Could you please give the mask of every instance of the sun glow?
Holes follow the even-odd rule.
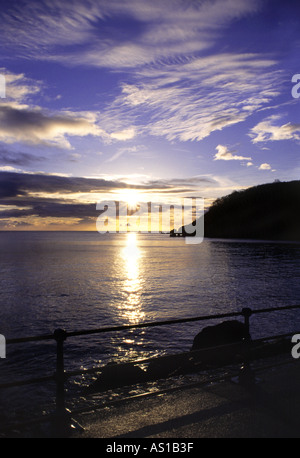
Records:
[[[140,196],[139,192],[134,189],[125,189],[120,195],[120,199],[128,204],[129,209],[135,209],[137,206],[140,200]]]

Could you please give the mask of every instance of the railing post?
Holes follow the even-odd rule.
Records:
[[[57,344],[56,367],[55,377],[56,383],[56,412],[54,416],[53,430],[53,434],[57,437],[65,437],[69,435],[71,431],[77,430],[84,431],[81,425],[71,418],[71,413],[65,406],[65,380],[64,357],[64,342],[67,337],[67,332],[62,329],[58,329],[54,331],[54,338]]]
[[[56,342],[56,370],[55,374],[56,386],[56,413],[54,419],[55,424],[53,425],[54,427],[55,434],[60,436],[64,436],[65,431],[68,421],[68,414],[65,407],[65,386],[64,388],[65,381],[64,358],[64,341],[66,340],[67,334],[65,330],[61,329],[54,330],[54,338]]]
[[[244,322],[246,329],[247,332],[249,336],[249,338],[247,337],[248,341],[250,337],[250,316],[252,315],[252,311],[251,308],[243,308],[241,312],[244,318]]]
[[[56,371],[55,375],[56,381],[56,405],[57,413],[60,414],[64,412],[65,410],[64,383],[65,381],[64,358],[64,342],[66,339],[66,332],[62,329],[57,329],[54,333],[54,338],[57,344],[56,367]]]
[[[241,367],[240,367],[238,379],[240,384],[249,387],[253,386],[255,383],[255,377],[252,371],[250,363],[250,347],[251,343],[250,324],[250,317],[252,314],[251,308],[243,308],[241,313],[243,316],[247,335],[245,339],[244,346],[244,361]]]

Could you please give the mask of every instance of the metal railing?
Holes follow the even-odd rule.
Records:
[[[103,367],[95,367],[88,369],[82,369],[75,371],[65,371],[64,358],[64,344],[67,339],[71,337],[83,336],[129,330],[134,329],[155,327],[195,322],[237,317],[243,317],[246,331],[250,336],[250,319],[251,315],[266,313],[296,309],[300,309],[300,305],[293,305],[289,306],[257,309],[244,308],[239,312],[223,313],[211,315],[205,315],[188,318],[176,319],[128,325],[106,327],[87,330],[73,331],[69,332],[63,329],[56,329],[53,334],[48,334],[36,336],[20,338],[7,339],[6,343],[7,345],[54,340],[56,343],[56,369],[54,374],[44,377],[40,377],[0,384],[0,389],[23,386],[31,384],[51,381],[55,381],[56,387],[55,401],[56,405],[55,411],[52,415],[52,420],[55,427],[55,434],[65,436],[70,427],[76,427],[76,422],[71,419],[71,412],[66,408],[65,401],[65,382],[69,377],[91,373],[100,372]],[[257,339],[255,342],[287,337],[295,333],[291,333],[265,337],[261,339]],[[153,357],[129,362],[121,364],[141,364],[149,362],[158,357]],[[249,361],[246,359],[243,364],[249,368]],[[200,351],[206,351],[209,349],[204,349]],[[163,356],[158,358],[165,358]]]

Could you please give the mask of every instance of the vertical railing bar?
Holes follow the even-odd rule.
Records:
[[[57,414],[60,416],[65,410],[64,384],[65,379],[64,360],[64,342],[66,339],[66,331],[62,329],[57,329],[54,333],[54,338],[56,342],[57,346],[56,347],[57,351],[56,356],[56,371],[55,375],[56,383],[56,406]]]
[[[67,412],[65,406],[65,380],[64,357],[64,341],[66,340],[67,334],[65,330],[61,329],[54,330],[53,336],[56,342],[56,370],[55,374],[56,386],[56,411],[54,417],[53,427],[53,431],[54,435],[63,436],[67,419],[66,420]]]
[[[242,309],[241,315],[244,317],[244,323],[245,327],[246,335],[244,343],[243,360],[244,360],[242,365],[239,370],[238,381],[241,385],[248,387],[253,387],[255,383],[255,377],[251,368],[250,357],[250,345],[251,341],[250,324],[250,318],[253,313],[251,308],[246,307]]]

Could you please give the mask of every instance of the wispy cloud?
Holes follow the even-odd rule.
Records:
[[[110,135],[111,138],[114,139],[123,141],[130,140],[134,138],[136,133],[135,130],[136,129],[132,127],[116,132],[112,132]]]
[[[143,114],[143,118],[148,120],[144,123],[144,131],[152,135],[165,137],[171,141],[177,139],[183,141],[195,140],[199,141],[214,132],[244,121],[255,112],[259,110],[280,93],[276,89],[279,85],[276,71],[270,71],[277,62],[254,54],[240,54],[228,53],[226,54],[216,54],[212,56],[191,58],[186,61],[163,63],[146,68],[137,73],[135,85],[126,83],[122,86],[122,93],[116,98],[113,108],[119,110],[120,116],[128,117],[128,112],[137,119]]]
[[[154,0],[150,2],[143,0],[101,0],[88,0],[84,2],[76,0],[66,2],[39,0],[28,3],[16,1],[11,10],[7,9],[0,14],[4,48],[12,48],[22,56],[27,55],[40,59],[63,60],[67,54],[69,64],[78,62],[112,68],[130,68],[147,64],[163,59],[172,59],[198,52],[211,46],[216,34],[216,28],[225,27],[233,20],[258,10],[260,2],[256,0],[249,2],[245,0],[225,0],[197,2],[182,0]],[[125,35],[119,31],[129,21],[133,22],[132,32]],[[75,49],[74,44],[80,45],[81,49]]]
[[[116,152],[110,157],[105,161],[108,162],[112,162],[118,159],[125,154],[135,155],[140,153],[144,148],[143,144],[138,146],[136,145],[127,147],[119,148],[118,148]]]
[[[43,84],[41,81],[37,81],[27,77],[24,73],[14,73],[3,67],[4,68],[0,68],[0,74],[4,76],[6,85],[6,102],[14,103],[15,102],[19,104],[21,103],[24,104],[27,100],[32,98],[36,94],[40,93],[43,88]]]
[[[101,117],[108,120],[108,125],[120,123],[120,130],[112,132],[101,125],[108,135],[103,135],[106,141],[113,140],[123,141],[134,137],[138,124],[140,132],[173,140],[188,141],[199,141],[214,132],[244,121],[252,114],[267,105],[278,93],[278,75],[276,71],[276,58],[253,53],[223,52],[215,53],[213,47],[233,21],[257,12],[261,6],[261,1],[224,0],[196,2],[183,0],[147,1],[129,0],[101,1],[89,0],[85,2],[74,0],[67,3],[44,0],[14,8],[12,15],[9,10],[3,13],[2,22],[3,46],[30,58],[61,62],[66,65],[104,67],[111,71],[127,71],[126,81],[121,86],[121,91],[112,105],[102,110]],[[73,135],[71,121],[64,131],[63,126],[51,126],[52,132],[59,131],[54,138],[55,143],[68,147],[66,135]],[[94,127],[78,124],[79,132],[101,135]]]

